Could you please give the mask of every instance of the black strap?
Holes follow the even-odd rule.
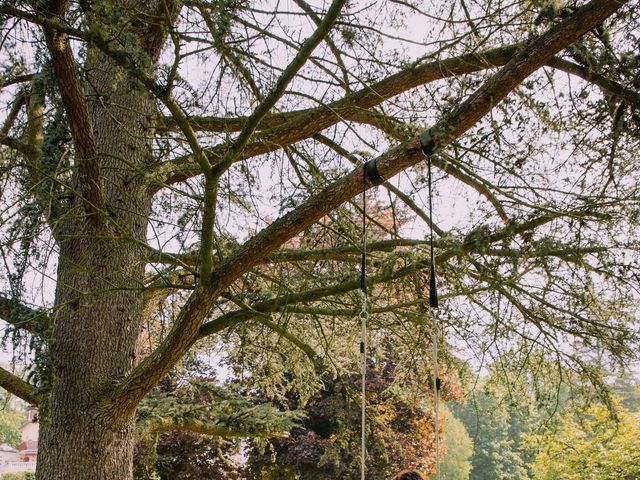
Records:
[[[421,147],[422,151],[427,158],[429,158],[434,154],[437,149],[437,145],[434,137],[432,129],[428,129],[423,132],[420,136]]]
[[[365,173],[370,183],[376,186],[380,185],[386,181],[380,174],[377,167],[376,160],[372,159],[364,164]]]

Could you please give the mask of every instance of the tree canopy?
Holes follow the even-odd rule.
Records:
[[[469,0],[422,2],[410,0],[330,1],[80,0],[0,1],[1,51],[0,204],[0,311],[8,338],[31,349],[28,378],[0,369],[0,386],[42,409],[38,477],[47,479],[130,478],[136,433],[149,429],[146,405],[155,404],[153,431],[184,429],[221,436],[268,435],[291,424],[286,412],[275,422],[233,422],[227,408],[252,409],[255,401],[186,389],[219,409],[187,408],[189,415],[171,415],[186,399],[166,394],[159,403],[157,385],[193,348],[206,346],[212,359],[248,396],[258,390],[275,399],[295,390],[303,404],[322,388],[324,375],[346,378],[357,369],[358,347],[360,196],[367,189],[371,359],[382,363],[392,344],[397,363],[392,390],[403,396],[423,391],[431,369],[429,354],[431,323],[425,307],[424,273],[430,269],[426,226],[433,225],[442,303],[439,334],[444,375],[454,380],[466,361],[477,367],[514,346],[541,349],[600,389],[603,385],[586,352],[612,365],[627,365],[638,352],[639,213],[640,67],[638,2],[625,0],[480,2]],[[434,216],[428,217],[425,153],[434,164]],[[386,183],[375,189],[363,176],[362,162],[373,161]]]

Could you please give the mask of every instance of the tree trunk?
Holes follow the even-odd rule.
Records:
[[[104,182],[108,231],[96,233],[87,218],[81,199],[75,199],[68,213],[61,221],[56,236],[60,245],[55,320],[52,326],[48,377],[50,392],[48,402],[41,411],[41,428],[37,478],[51,480],[118,480],[131,478],[134,440],[134,411],[118,412],[98,407],[96,399],[131,370],[136,363],[137,341],[141,324],[144,253],[139,245],[145,241],[150,205],[150,197],[139,172],[151,159],[151,118],[153,103],[148,95],[137,89],[102,55],[91,51],[88,59],[89,85],[86,90]]]

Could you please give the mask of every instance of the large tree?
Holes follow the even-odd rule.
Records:
[[[1,386],[40,408],[41,434],[37,476],[41,479],[131,479],[138,405],[196,343],[206,338],[227,346],[232,371],[251,363],[252,376],[243,379],[276,391],[282,377],[295,375],[303,399],[319,387],[315,370],[349,371],[357,354],[357,330],[352,320],[357,304],[357,228],[351,220],[360,207],[352,201],[363,189],[362,159],[371,159],[384,179],[406,171],[396,183],[387,182],[375,197],[375,208],[388,214],[372,218],[386,237],[370,244],[372,330],[378,341],[394,334],[404,359],[406,378],[428,372],[422,295],[406,282],[430,264],[423,251],[425,226],[406,227],[409,213],[434,226],[447,332],[481,356],[518,338],[554,351],[561,362],[581,369],[582,360],[566,341],[627,359],[638,344],[630,307],[637,282],[638,165],[638,4],[621,0],[597,0],[565,6],[552,2],[447,2],[380,1],[284,2],[180,0],[8,1],[0,1],[3,122],[0,132],[1,153],[3,261],[0,313],[16,342],[28,338],[34,349],[32,375],[26,380],[0,369]],[[255,429],[225,424],[194,408],[193,415],[168,416],[140,426],[146,432],[182,428],[219,435],[257,434]],[[431,157],[440,198],[456,203],[431,220],[425,212],[424,149]]]

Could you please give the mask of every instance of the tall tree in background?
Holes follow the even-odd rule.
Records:
[[[209,338],[239,378],[276,394],[291,374],[301,398],[308,399],[320,386],[317,357],[336,375],[353,367],[358,334],[352,318],[357,308],[357,227],[351,220],[364,180],[360,160],[373,157],[384,179],[406,171],[377,194],[378,207],[390,212],[391,223],[379,223],[388,236],[371,244],[372,334],[377,340],[392,338],[404,360],[396,377],[418,386],[428,371],[428,324],[420,310],[424,301],[406,281],[428,265],[421,226],[399,229],[407,212],[431,223],[424,210],[423,148],[432,156],[439,192],[454,188],[453,206],[434,219],[446,331],[478,356],[519,339],[544,346],[573,368],[585,370],[583,360],[564,344],[586,345],[626,362],[638,346],[630,308],[638,278],[638,117],[638,2],[595,0],[559,9],[534,2],[435,2],[425,11],[421,2],[291,2],[135,0],[0,2],[3,122],[1,127],[2,253],[0,312],[15,342],[31,341],[36,361],[27,381],[0,369],[0,386],[40,408],[41,434],[37,476],[41,479],[131,479],[136,430],[159,432],[182,428],[223,436],[261,434],[260,427],[211,417],[204,408],[176,410],[169,397],[160,402],[167,414],[135,419],[140,403],[198,341]],[[209,396],[212,406],[233,404],[221,395]],[[248,364],[253,376],[242,376]]]

